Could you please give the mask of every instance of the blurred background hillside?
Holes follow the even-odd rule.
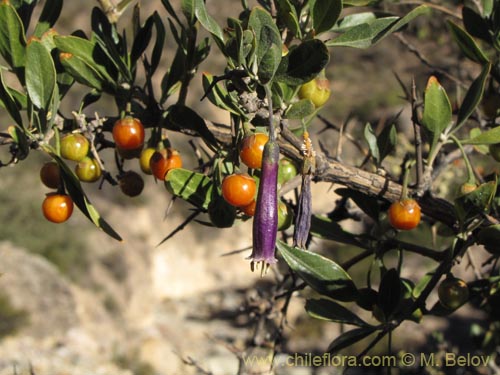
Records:
[[[271,272],[264,278],[250,271],[247,258],[251,241],[251,221],[246,222],[229,229],[213,229],[193,222],[164,244],[156,246],[190,214],[190,207],[177,200],[165,217],[171,198],[162,184],[147,177],[145,192],[138,198],[126,198],[116,187],[85,185],[89,197],[105,218],[124,238],[122,244],[110,239],[77,211],[66,224],[55,225],[45,221],[39,207],[47,190],[39,181],[38,170],[46,159],[35,151],[18,166],[0,169],[0,313],[0,375],[29,374],[30,365],[36,375],[114,375],[193,374],[197,373],[236,374],[241,363],[234,351],[246,348],[254,337],[255,322],[250,311],[269,294],[277,274]],[[435,12],[416,20],[405,32],[406,45],[394,35],[369,50],[333,49],[327,75],[332,82],[332,96],[320,114],[336,125],[348,120],[346,131],[363,144],[362,130],[366,121],[377,127],[394,118],[400,130],[409,130],[409,110],[396,74],[408,88],[413,77],[420,91],[431,74],[441,75],[437,67],[469,83],[478,71],[462,59],[446,33],[442,15]],[[287,351],[322,352],[337,332],[337,326],[313,320],[304,314],[302,297],[298,296],[292,300],[284,341]],[[90,34],[90,14],[97,1],[66,1],[56,31],[65,35],[79,28]],[[442,319],[428,319],[421,330],[410,324],[401,328],[403,333],[395,339],[396,348],[417,348],[433,340],[431,332],[441,329],[446,333],[447,323]],[[187,103],[209,120],[227,124],[230,117],[206,101],[201,101],[201,80],[198,75],[190,90]],[[336,203],[335,186],[314,185],[314,211],[321,214],[331,211]],[[238,17],[240,2],[207,0],[208,11],[222,24],[227,16]],[[323,146],[335,156],[337,133],[318,120],[311,126],[314,142],[321,137]],[[180,148],[187,167],[195,167],[196,160],[183,135],[170,134],[172,141]],[[313,246],[340,261],[353,249],[316,241]],[[104,100],[86,108],[87,115],[116,116],[112,100]],[[358,164],[366,157],[351,142],[345,142],[341,158],[352,165]],[[75,87],[63,104],[63,112],[67,116],[77,108],[85,92]],[[200,69],[216,75],[223,72],[223,60],[215,51]],[[140,1],[144,18],[156,9],[166,21],[166,13],[160,1]],[[172,60],[174,43],[169,33],[158,80]],[[452,340],[461,333],[460,319],[471,319],[466,307],[453,318],[456,329],[447,339]],[[434,67],[427,66],[409,51],[408,44],[417,45]],[[118,24],[127,29],[132,12],[129,8]],[[454,82],[443,77],[442,82],[452,93],[457,92]],[[452,12],[459,13],[458,2],[442,1]],[[4,111],[0,111],[2,131],[10,123]],[[413,6],[387,3],[403,13]],[[308,369],[285,369],[291,374],[310,374]],[[412,273],[418,274],[421,260],[416,258]],[[139,172],[136,159],[126,165]],[[430,232],[425,229],[422,234],[431,238]],[[355,228],[363,223],[347,223]],[[178,10],[180,1],[172,0]],[[112,153],[103,158],[112,161]]]

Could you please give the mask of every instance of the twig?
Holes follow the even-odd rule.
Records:
[[[185,364],[189,366],[196,368],[198,374],[207,375],[214,375],[213,372],[210,371],[205,369],[199,365],[197,361],[192,358],[193,357],[188,356],[184,358],[179,355],[179,357],[182,361]]]
[[[318,133],[320,133],[327,129],[332,129],[339,132],[339,136],[343,136],[347,139],[360,151],[366,156],[368,153],[366,149],[362,146],[360,142],[350,134],[344,131],[349,119],[348,117],[341,127],[334,124],[322,116],[323,115],[318,114],[318,118],[325,124],[325,128]],[[339,154],[339,150],[337,148],[337,158]]]
[[[416,159],[416,169],[417,187],[417,191],[420,193],[424,193],[421,191],[423,183],[423,154],[422,145],[421,130],[420,125],[418,121],[417,103],[417,99],[415,79],[412,77],[411,103],[412,111],[412,122],[414,130],[415,147]]]
[[[360,192],[367,195],[372,196],[392,202],[400,199],[402,188],[401,184],[393,181],[388,177],[373,173],[354,167],[343,164],[334,160],[329,160],[318,153],[316,160],[316,172],[314,178],[315,181],[337,183]],[[453,205],[449,202],[443,199],[435,197],[429,194],[426,194],[419,198],[419,203],[422,208],[422,212],[431,218],[441,222],[454,229],[458,219],[455,217]],[[279,140],[281,152],[299,165],[303,159],[300,150],[302,143],[294,134],[285,127],[282,127],[281,132],[283,140]],[[219,138],[222,132],[220,127],[216,127],[218,140],[223,143],[223,139],[228,140],[227,134]],[[212,124],[206,123],[210,131],[214,128]]]
[[[470,248],[466,250],[466,255],[469,262],[469,264],[472,268],[476,278],[477,280],[483,279],[483,276],[477,265],[471,250]]]
[[[174,230],[162,240],[158,243],[157,247],[159,246],[171,238],[180,231],[182,230],[203,211],[199,210],[196,210],[190,215]]]
[[[467,86],[459,79],[450,74],[447,70],[434,66],[427,58],[427,57],[422,54],[420,50],[410,43],[404,36],[399,33],[392,34],[412,53],[425,65],[446,77],[454,82],[463,88],[467,89]]]

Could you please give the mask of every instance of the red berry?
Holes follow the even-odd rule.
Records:
[[[419,224],[421,217],[421,211],[420,207],[417,202],[413,199],[408,198],[400,201],[393,202],[390,207],[388,214],[390,223],[395,229],[406,230],[410,230],[414,228]]]
[[[116,121],[114,125],[112,130],[113,138],[117,148],[124,150],[135,150],[139,149],[143,147],[145,137],[145,133],[144,128],[140,120],[129,116],[123,118]]]
[[[241,145],[240,156],[243,163],[250,168],[256,169],[261,168],[264,145],[268,142],[269,138],[266,134],[262,133],[256,133],[251,135],[244,138]]]
[[[69,219],[72,214],[73,210],[73,202],[70,196],[65,194],[53,193],[48,193],[42,204],[42,210],[43,214],[47,220],[56,223],[61,223]]]
[[[55,162],[46,162],[40,170],[40,178],[43,184],[49,188],[56,189],[58,188],[61,182],[61,176],[60,169],[59,165]]]
[[[255,215],[256,205],[256,200],[254,199],[251,203],[245,206],[241,207],[240,208],[243,213],[248,216],[253,216]]]
[[[150,167],[151,171],[156,178],[163,181],[166,175],[169,170],[182,167],[182,159],[179,153],[173,149],[169,148],[167,149],[163,149],[156,151],[151,155],[150,162]]]
[[[225,200],[230,204],[237,207],[242,207],[247,206],[252,203],[255,198],[256,192],[256,183],[253,178],[246,174],[233,174],[225,177],[222,183],[222,194]]]

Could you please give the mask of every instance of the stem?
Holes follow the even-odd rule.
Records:
[[[275,126],[274,125],[273,113],[272,92],[269,84],[264,85],[264,86],[268,102],[269,120],[269,142],[276,142]]]
[[[412,164],[414,163],[413,159],[412,161],[408,161],[405,165],[405,169],[404,173],[402,189],[401,193],[401,197],[400,199],[401,201],[408,198],[408,188],[409,176]]]
[[[462,154],[464,162],[466,167],[467,173],[467,182],[470,183],[474,184],[476,183],[474,171],[471,164],[466,152],[465,151],[462,145],[458,139],[453,135],[450,135],[450,137],[455,143],[460,150]]]
[[[186,100],[189,86],[191,80],[193,76],[193,57],[194,51],[196,44],[197,31],[196,26],[192,25],[189,29],[189,34],[187,50],[186,55],[186,69],[183,75],[180,91],[177,104],[185,105]]]
[[[420,126],[418,122],[417,109],[416,100],[417,102],[416,87],[415,81],[416,80],[412,79],[412,92],[411,96],[412,116],[412,120],[414,131],[415,145],[415,149],[417,165],[416,173],[417,181],[417,189],[419,192],[422,187],[423,179],[422,181],[423,173],[423,166],[422,145],[421,130]]]

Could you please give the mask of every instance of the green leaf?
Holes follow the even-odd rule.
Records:
[[[316,109],[314,105],[311,100],[307,99],[303,99],[298,101],[291,104],[287,109],[284,115],[284,118],[289,119],[302,119],[314,113]]]
[[[344,46],[356,48],[367,48],[377,43],[387,36],[394,32],[396,32],[415,18],[429,11],[429,7],[425,5],[422,5],[415,8],[403,17],[402,18],[394,16],[379,18],[370,21],[368,18],[366,23],[360,24],[349,29],[344,33],[337,37],[326,42],[326,46]]]
[[[341,33],[346,31],[351,28],[364,24],[368,24],[374,21],[377,17],[375,13],[371,12],[364,12],[358,13],[348,15],[341,19],[337,23],[331,30],[332,31]]]
[[[155,72],[160,62],[163,50],[165,48],[166,32],[164,24],[162,22],[160,15],[155,11],[153,15],[153,18],[156,30],[156,35],[155,44],[153,48],[150,65],[150,69],[151,75]]]
[[[361,248],[366,248],[366,246],[357,240],[355,236],[348,232],[344,231],[338,223],[327,218],[313,215],[311,221],[311,233],[313,236],[346,244],[349,244]]]
[[[481,101],[484,91],[491,67],[491,64],[486,64],[483,68],[482,72],[479,75],[474,81],[469,88],[462,103],[458,112],[457,121],[457,127],[462,125],[470,116],[474,111],[478,105]]]
[[[2,1],[5,3],[11,4],[15,9],[19,17],[22,21],[24,30],[28,30],[29,25],[31,21],[32,15],[35,7],[39,1],[37,0],[9,0],[7,1]]]
[[[396,269],[389,269],[384,275],[382,279],[379,287],[378,300],[378,305],[383,312],[386,319],[389,319],[393,313],[394,313],[400,302],[402,297],[402,286],[400,278],[398,273]]]
[[[83,189],[79,180],[72,170],[68,166],[60,157],[50,150],[46,150],[50,155],[59,165],[66,190],[71,197],[74,203],[87,218],[111,237],[119,241],[123,241],[121,237],[100,215],[94,206],[90,202]]]
[[[246,116],[235,102],[225,88],[220,86],[218,83],[214,83],[214,76],[209,73],[204,72],[202,76],[202,82],[206,97],[210,100],[211,103],[220,108],[228,111],[236,115],[241,116]]]
[[[301,39],[301,31],[296,9],[289,0],[277,0],[278,16],[278,20],[283,22],[289,30],[292,35],[300,39]]]
[[[377,138],[377,142],[380,155],[380,162],[382,162],[388,154],[389,154],[393,151],[396,145],[397,141],[397,132],[395,124],[389,126],[385,126],[381,133]]]
[[[424,95],[424,105],[422,121],[425,128],[433,135],[432,140],[431,149],[435,146],[442,132],[451,124],[452,118],[452,113],[451,104],[445,90],[434,76],[431,76],[428,81]]]
[[[181,9],[189,24],[193,24],[196,18],[195,13],[195,1],[193,0],[182,0],[181,3]]]
[[[59,51],[69,53],[77,57],[94,70],[98,72],[100,76],[104,77],[107,83],[115,85],[115,81],[107,71],[106,66],[114,64],[109,60],[108,56],[102,54],[99,48],[97,48],[95,41],[90,41],[86,39],[75,36],[54,36],[54,42]]]
[[[370,196],[361,192],[352,189],[344,188],[340,188],[335,190],[336,193],[343,197],[347,197],[351,199],[362,211],[370,217],[376,222],[378,222],[380,213],[380,208],[377,200]]]
[[[358,25],[351,28],[339,36],[332,39],[326,42],[326,46],[331,47],[340,46],[365,49],[375,44],[375,38],[385,29],[387,29],[400,18],[393,16],[391,17],[378,18],[369,22]]]
[[[2,2],[0,5],[0,54],[13,69],[17,71],[25,66],[25,51],[26,43],[23,24],[19,16],[13,6],[6,2]]]
[[[224,39],[223,32],[221,28],[213,18],[208,14],[203,0],[193,0],[195,11],[196,18],[198,19],[202,26],[214,36],[219,43],[219,45],[224,43]]]
[[[500,126],[496,126],[498,127],[493,128],[481,133],[478,135],[470,139],[461,141],[462,144],[481,145],[487,145],[500,143]],[[472,131],[471,134],[472,136]]]
[[[360,327],[362,328],[357,328],[343,333],[330,343],[326,351],[326,352],[330,353],[335,354],[343,349],[352,345],[365,338],[377,330],[375,327]]]
[[[434,273],[435,272],[428,272],[420,279],[413,289],[412,293],[412,297],[416,299],[417,298],[419,297],[433,277]]]
[[[210,131],[207,126],[204,119],[193,110],[186,106],[176,104],[169,107],[166,123],[168,129],[188,131],[193,135],[201,136],[205,142],[213,146],[218,146],[218,143],[215,137]]]
[[[368,326],[368,324],[352,312],[343,306],[333,301],[325,299],[308,299],[306,302],[305,309],[311,317],[318,319],[359,326]]]
[[[203,174],[180,168],[169,170],[165,178],[165,185],[168,191],[174,195],[177,196],[199,208],[208,209],[212,196],[212,191],[214,184],[210,178]]]
[[[345,6],[349,6],[358,7],[370,5],[376,3],[380,1],[378,0],[343,0],[343,5]]]
[[[93,67],[89,65],[82,59],[69,53],[65,53],[60,55],[60,61],[66,72],[78,82],[82,84],[95,89],[101,91],[103,87],[103,83],[106,80]]]
[[[46,1],[39,19],[34,31],[34,36],[40,37],[55,24],[61,13],[62,8],[63,4],[63,0],[52,0],[50,1]]]
[[[377,137],[372,127],[368,122],[365,126],[364,131],[364,136],[369,146],[370,152],[376,163],[379,164],[380,162],[380,155],[378,146]]]
[[[485,41],[490,44],[492,43],[492,38],[489,32],[489,26],[487,20],[481,16],[473,10],[467,6],[462,7],[462,17],[464,26],[467,31],[471,36],[479,38]]]
[[[466,31],[451,21],[447,19],[447,24],[450,31],[452,35],[462,52],[471,60],[481,64],[485,64],[489,63],[489,59],[475,42],[471,35]]]
[[[289,51],[287,55],[283,57],[276,73],[276,79],[279,81],[287,84],[296,86],[308,82],[317,76],[328,63],[329,59],[329,54],[328,50],[323,42],[317,39],[312,39],[304,42]]]
[[[341,0],[315,0],[311,14],[313,27],[317,35],[330,30],[335,24],[342,10],[343,5]]]
[[[26,62],[25,75],[27,92],[32,102],[37,108],[46,110],[48,112],[50,103],[53,97],[55,85],[56,85],[56,70],[50,53],[44,45],[38,40],[33,39],[28,44],[26,51]]]
[[[269,13],[262,8],[256,7],[251,11],[248,23],[248,27],[254,31],[257,44],[257,48],[255,56],[258,69],[257,74],[261,82],[265,84],[271,80],[278,67],[281,60],[282,48],[281,35],[273,19]]]
[[[355,302],[358,306],[365,310],[369,311],[373,311],[374,307],[377,305],[378,299],[378,292],[371,288],[365,287],[367,288],[360,288],[358,291],[358,297]]]
[[[93,32],[92,36],[92,40],[96,42],[96,47],[95,52],[99,53],[108,58],[105,68],[118,72],[113,74],[115,76],[120,75],[122,76],[117,78],[130,84],[134,81],[129,67],[127,55],[127,47],[125,37],[120,36],[115,23],[111,23],[103,11],[97,7],[92,8],[91,20],[91,24]]]
[[[392,24],[390,28],[383,31],[382,33],[378,34],[374,40],[374,43],[378,43],[382,39],[391,34],[400,30],[410,22],[418,16],[430,13],[430,7],[424,4],[417,7],[412,10],[393,24]]]
[[[180,82],[182,78],[183,74],[185,70],[185,64],[186,58],[182,46],[178,46],[177,50],[172,63],[169,70],[163,77],[161,86],[162,88],[162,96],[160,102],[163,104],[168,98],[171,95],[180,87]]]
[[[3,74],[0,74],[0,99],[5,107],[9,114],[18,126],[23,127],[22,118],[20,112],[20,107],[14,98],[9,88],[5,82]]]
[[[500,249],[499,245],[500,241],[500,224],[494,224],[496,225],[491,225],[480,230],[478,234],[478,243],[484,246],[487,251],[494,255],[500,255]]]
[[[344,270],[336,263],[331,260],[320,255],[309,251],[289,246],[278,239],[277,246],[280,253],[291,269],[297,273],[309,286],[320,294],[325,296],[344,301],[351,301],[356,299],[357,289],[348,273]]]
[[[137,61],[141,56],[149,45],[152,35],[152,30],[154,23],[153,16],[150,16],[146,21],[144,25],[138,31],[134,39],[131,50],[130,55],[130,62],[132,66],[135,66]]]
[[[471,192],[455,199],[455,206],[459,216],[462,221],[469,219],[481,214],[489,212],[491,205],[497,189],[497,180],[481,184],[478,188]]]
[[[282,56],[282,50],[281,45],[271,44],[267,50],[260,63],[258,66],[258,74],[259,80],[261,84],[265,84],[272,80],[277,69],[278,69]],[[268,28],[263,29],[268,31]]]
[[[19,160],[23,160],[29,155],[30,149],[27,136],[24,130],[19,126],[12,125],[7,128],[7,131],[17,145],[18,146],[15,155]]]

